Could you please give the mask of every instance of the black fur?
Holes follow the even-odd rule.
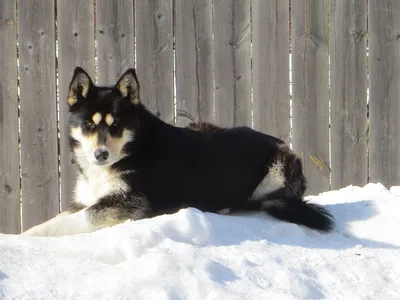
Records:
[[[116,86],[106,87],[97,87],[91,83],[87,96],[70,107],[70,126],[85,126],[85,120],[97,112],[111,112],[118,117],[118,126],[113,134],[118,135],[125,127],[135,132],[134,141],[125,144],[124,151],[129,155],[111,166],[117,172],[131,172],[121,178],[131,187],[128,194],[111,194],[104,197],[90,208],[92,219],[102,222],[102,211],[113,210],[114,217],[118,219],[151,217],[166,213],[172,213],[184,207],[194,207],[206,212],[217,212],[227,208],[232,211],[251,210],[263,210],[278,219],[303,225],[322,231],[330,231],[333,227],[333,218],[324,208],[304,201],[303,197],[306,187],[306,180],[303,175],[301,161],[280,139],[251,129],[247,127],[223,128],[207,123],[191,123],[188,128],[179,128],[166,123],[148,111],[142,103],[133,103],[132,93],[124,96]],[[271,166],[278,158],[284,165],[285,184],[277,190],[260,195],[255,199],[252,195],[254,191],[268,173]],[[77,146],[76,141],[71,138],[71,151]],[[137,86],[135,92],[137,96],[139,85],[136,81]],[[80,167],[81,173],[86,171]]]

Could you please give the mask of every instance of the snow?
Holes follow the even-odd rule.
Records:
[[[56,238],[43,238],[0,234],[0,299],[161,299],[253,299],[400,299],[400,186],[387,189],[380,184],[371,184],[361,187],[352,186],[306,198],[330,209],[336,219],[337,225],[335,232],[326,235],[292,224],[277,221],[261,213],[227,216],[205,213],[193,208],[184,209],[175,214],[132,222],[128,222],[92,233]]]

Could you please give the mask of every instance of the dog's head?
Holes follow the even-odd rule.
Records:
[[[68,95],[70,135],[71,146],[78,160],[91,164],[98,165],[111,165],[128,155],[127,150],[128,144],[133,142],[135,138],[135,118],[140,105],[139,100],[139,85],[135,70],[131,69],[127,70],[120,78],[114,86],[98,86],[94,85],[89,75],[80,67],[76,67],[71,81]]]

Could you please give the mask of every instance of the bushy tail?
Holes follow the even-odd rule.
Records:
[[[324,208],[316,204],[309,203],[300,199],[284,199],[280,200],[265,200],[262,205],[262,210],[266,211],[270,215],[278,219],[289,222],[301,225],[324,232],[328,232],[332,230],[334,226],[334,220],[331,214]]]

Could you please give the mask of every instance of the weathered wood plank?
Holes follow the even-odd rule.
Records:
[[[235,107],[234,126],[252,126],[252,106],[251,99],[252,95],[251,72],[251,31],[250,8],[251,1],[245,0],[233,0],[233,33],[234,63],[234,85]]]
[[[235,0],[214,0],[214,11],[213,15],[214,29],[214,47],[215,71],[214,75],[215,85],[215,105],[216,123],[221,126],[234,126],[235,95],[234,86],[234,38],[233,34],[234,30],[233,23],[234,11],[233,7]]]
[[[136,40],[137,66],[138,78],[141,85],[141,101],[153,112],[160,116],[160,118],[169,123],[175,124],[174,105],[174,72],[173,41],[173,0],[156,0],[154,1],[136,1],[135,13],[136,23]]]
[[[253,47],[253,86],[254,128],[263,132],[277,136],[287,142],[289,142],[290,132],[290,107],[289,84],[289,4],[288,0],[271,1],[257,0],[252,0],[252,20],[253,31],[252,35]]]
[[[337,189],[351,184],[362,186],[366,184],[368,175],[367,169],[368,165],[367,156],[368,133],[367,128],[367,95],[366,58],[366,5],[365,0],[350,0],[346,1],[331,0],[331,24],[330,28],[331,36],[331,112],[331,156],[332,160],[331,173],[331,189]]]
[[[20,203],[19,147],[18,110],[17,81],[17,56],[16,47],[17,35],[16,30],[17,26],[16,19],[16,2],[13,0],[0,1],[0,40],[3,41],[0,45],[0,128],[0,143],[1,147],[0,160],[0,233],[16,234],[21,232]]]
[[[251,44],[250,1],[246,0],[215,0],[214,5],[213,19],[214,25],[214,57],[215,65],[214,69],[215,91],[215,111],[216,123],[222,126],[245,125],[252,126],[251,85]]]
[[[329,116],[328,39],[328,1],[303,0],[305,1],[292,1],[292,9],[293,75],[293,131],[292,144],[295,151],[302,156],[305,175],[309,184],[307,194],[313,194],[328,190],[330,185],[329,180],[330,175],[329,158]]]
[[[212,0],[197,1],[193,0],[175,1],[175,13],[176,71],[177,108],[190,114],[198,120],[215,122],[213,87],[213,52],[212,29]],[[182,126],[186,125],[190,120],[178,116],[177,123]]]
[[[96,0],[96,17],[97,57],[97,80],[98,84],[107,84],[105,85],[115,84],[117,79],[129,68],[134,67],[134,5],[132,0]]]
[[[369,0],[369,26],[370,38],[369,42],[370,50],[370,86],[369,109],[370,126],[369,131],[370,140],[369,151],[369,179],[373,182],[380,182],[387,187],[399,184],[400,180],[400,103],[399,99],[400,91],[400,58],[399,43],[400,21],[400,1],[396,0]]]
[[[82,66],[94,79],[94,12],[93,1],[81,0],[71,0],[67,1],[58,1],[58,50],[59,97],[60,117],[60,152],[61,174],[61,200],[62,210],[68,207],[71,200],[75,184],[76,167],[71,162],[72,156],[69,148],[68,139],[68,108],[67,99],[69,84],[72,78],[73,71],[76,66]]]
[[[19,37],[20,71],[21,156],[22,202],[23,228],[27,229],[44,221],[54,216],[59,212],[58,176],[57,125],[55,51],[55,13],[54,0],[34,0],[30,1],[20,1],[18,9],[19,17]]]
[[[193,14],[193,0],[187,0],[185,1],[175,1],[175,44],[176,66],[176,104],[178,112],[176,123],[181,126],[186,126],[191,120],[181,116],[179,116],[179,110],[185,111],[197,119],[199,118],[198,105],[198,87],[196,67],[196,45],[194,31],[195,33],[195,24]]]

